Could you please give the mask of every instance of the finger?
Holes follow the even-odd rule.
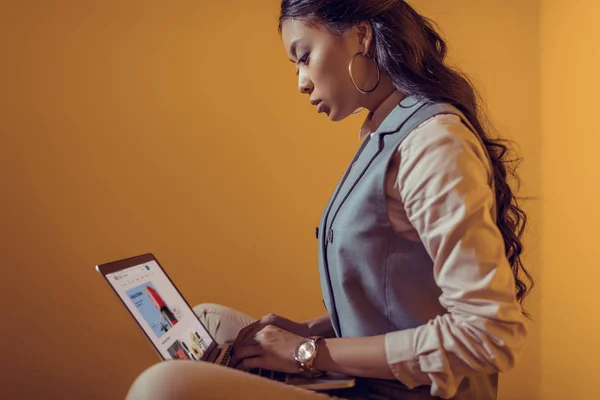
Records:
[[[242,362],[244,359],[252,357],[260,356],[264,354],[264,350],[261,345],[255,344],[257,345],[245,346],[238,349],[231,359],[230,364],[233,368],[237,367],[238,363]]]
[[[254,332],[250,335],[243,339],[238,343],[237,347],[233,347],[232,351],[234,352],[238,350],[237,349],[248,346],[257,345],[261,343],[256,339],[261,335],[260,331],[256,332]]]
[[[248,346],[255,345],[259,344],[259,342],[256,338],[261,335],[261,333],[264,328],[260,329],[254,329],[248,332],[244,337],[240,337],[238,341],[232,345],[232,352],[234,352],[238,349],[242,347]]]
[[[252,337],[258,332],[268,325],[275,325],[279,317],[274,314],[268,314],[250,324],[241,330],[236,338],[233,343],[234,348],[239,346],[243,343],[250,337]]]
[[[246,338],[252,332],[256,329],[257,325],[260,320],[259,320],[252,323],[246,327],[242,329],[241,329],[233,343],[233,347],[235,348],[239,346]]]
[[[250,337],[239,344],[237,348],[232,349],[232,351],[236,351],[242,348],[249,346],[254,346],[259,345],[261,344],[259,340],[257,340],[257,335]]]

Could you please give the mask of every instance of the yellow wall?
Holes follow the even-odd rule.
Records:
[[[191,303],[219,302],[258,316],[273,311],[299,320],[322,314],[314,232],[327,199],[358,144],[357,131],[364,114],[333,125],[297,93],[294,68],[288,61],[275,29],[279,0],[212,2],[56,1],[1,1],[0,6],[0,176],[0,262],[3,273],[0,283],[0,300],[3,305],[0,385],[6,398],[120,398],[138,373],[157,360],[144,338],[93,268],[96,264],[149,251],[154,252]],[[523,155],[524,194],[538,193],[539,102],[537,1],[422,1],[412,3],[439,23],[449,39],[452,56],[471,75],[482,91],[501,133],[518,141]],[[533,398],[538,386],[539,338],[535,325],[520,367],[502,378],[502,399]],[[570,112],[584,112],[576,106],[575,87],[565,87],[564,103]],[[575,149],[575,137],[555,128],[557,145]],[[527,204],[533,223],[533,233],[539,210],[534,202]],[[562,220],[561,226],[575,230],[580,221]],[[534,293],[528,307],[537,316],[538,299]],[[554,209],[573,209],[566,196]],[[528,264],[535,273],[535,253],[528,254]],[[528,236],[529,249],[535,249],[536,239]],[[583,305],[574,310],[583,322]],[[580,261],[568,268],[584,268]],[[592,140],[592,131],[580,131]]]
[[[600,127],[594,120],[598,112],[600,85],[600,48],[598,44],[600,3],[590,0],[563,1],[543,0],[541,10],[541,29],[542,95],[541,102],[543,139],[541,143],[542,207],[541,263],[543,270],[541,287],[542,327],[542,396],[543,400],[562,399],[600,399],[600,386],[598,380],[598,362],[600,358],[600,346],[597,339],[600,326],[598,288],[600,280],[600,247],[597,242],[600,217],[598,210],[599,180],[598,149],[600,145]]]

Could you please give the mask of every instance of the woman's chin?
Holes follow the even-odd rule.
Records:
[[[327,115],[330,120],[334,122],[339,121],[340,119],[334,109],[330,109],[329,111],[328,109]]]
[[[328,116],[331,121],[337,122],[342,120],[351,115],[349,114],[345,114],[347,115],[337,113],[336,110],[333,109],[329,111]]]
[[[328,107],[322,112],[325,113],[330,120],[330,121],[337,122],[343,120],[351,115],[351,112],[342,110],[340,113],[340,109],[331,107],[331,108]]]

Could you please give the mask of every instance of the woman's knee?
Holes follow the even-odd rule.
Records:
[[[248,400],[269,398],[262,395],[269,392],[274,384],[276,389],[281,384],[277,382],[268,380],[239,370],[205,362],[181,360],[173,360],[159,363],[145,370],[135,381],[128,392],[126,400],[196,400],[200,399],[211,400],[226,400],[241,399]],[[241,387],[246,389],[240,391]]]
[[[151,400],[180,399],[191,399],[198,393],[191,393],[190,380],[201,379],[202,375],[197,373],[198,368],[202,368],[202,363],[180,360],[172,360],[159,363],[147,369],[134,381],[127,395],[126,400],[136,400],[140,399]],[[190,379],[192,374],[194,375],[194,379]]]
[[[252,318],[237,310],[220,304],[212,303],[201,303],[192,308],[193,310],[198,316],[206,314],[214,314],[223,316],[228,317],[236,317],[240,316],[250,318]]]
[[[202,303],[193,307],[194,312],[199,318],[209,313],[220,314],[228,310],[232,310],[227,307],[219,304],[213,303]]]
[[[222,305],[211,303],[203,303],[192,308],[204,326],[218,343],[225,343],[233,341],[241,329],[253,322],[255,319],[239,311]]]
[[[254,400],[277,399],[312,400],[321,399],[329,399],[327,395],[319,394],[254,375],[235,369],[204,362],[180,360],[162,362],[147,369],[135,380],[127,395],[126,400],[196,400],[200,399],[209,400]]]

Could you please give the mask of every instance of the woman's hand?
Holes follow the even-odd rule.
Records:
[[[279,327],[271,325],[267,325],[254,335],[238,342],[233,347],[232,358],[230,365],[236,368],[246,370],[256,368],[260,368],[288,373],[302,373],[294,358],[294,353],[297,345],[305,338],[294,333],[285,330]]]
[[[244,328],[239,333],[233,344],[233,348],[239,347],[240,344],[255,336],[260,331],[269,325],[275,326],[287,331],[303,337],[308,337],[312,335],[307,324],[295,322],[280,316],[273,314],[268,314]]]

